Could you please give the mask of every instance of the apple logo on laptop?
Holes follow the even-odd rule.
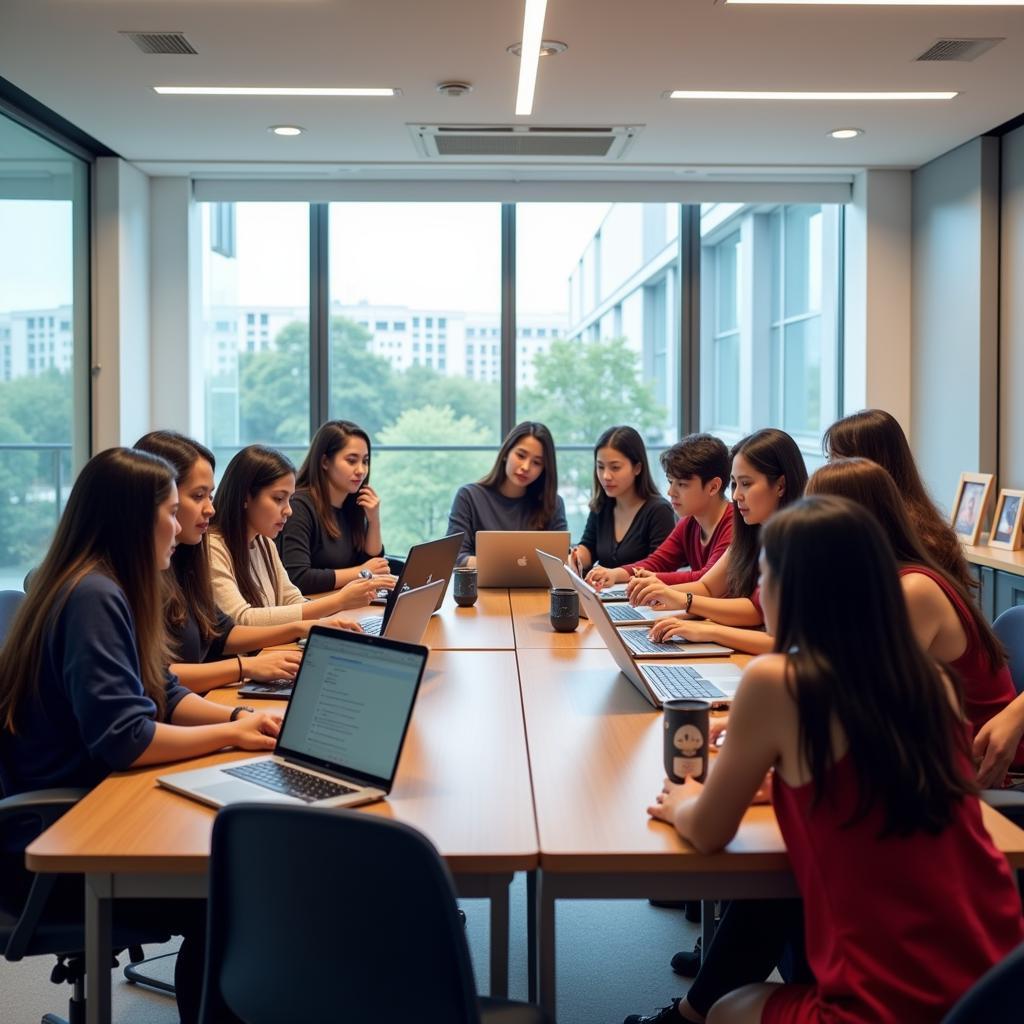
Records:
[[[518,566],[522,567],[526,567],[528,563],[527,556],[522,554],[516,561]]]

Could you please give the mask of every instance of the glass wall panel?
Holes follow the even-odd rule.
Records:
[[[273,445],[292,455],[303,456],[309,439],[309,275],[309,206],[303,203],[202,203],[202,297],[205,368],[205,442],[216,452],[221,467],[239,448],[254,443]]]
[[[583,531],[592,484],[592,447],[607,427],[626,423],[638,429],[652,449],[652,468],[656,469],[656,452],[677,439],[679,413],[678,204],[601,203],[538,203],[517,205],[516,314],[518,335],[516,419],[536,419],[549,425],[558,447],[560,487],[574,539]],[[524,344],[523,329],[541,324],[547,327],[547,337]]]
[[[88,409],[87,382],[89,314],[88,297],[88,164],[0,114],[0,504],[0,589],[20,589],[25,573],[40,561],[55,528],[77,469],[88,456]]]
[[[333,203],[329,209],[330,416],[359,422],[375,442],[372,484],[381,496],[384,541],[388,551],[401,554],[412,545],[444,534],[453,495],[461,484],[480,478],[490,466],[500,443],[501,314],[501,208],[499,204],[413,203]],[[528,321],[521,335],[523,345],[547,344],[549,323]]]

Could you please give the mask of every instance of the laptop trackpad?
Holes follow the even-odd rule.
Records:
[[[265,788],[238,781],[227,781],[204,786],[195,787],[194,793],[223,804],[234,803],[248,801],[260,801],[293,803],[297,802],[292,798]]]

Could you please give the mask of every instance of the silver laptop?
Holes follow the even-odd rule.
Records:
[[[650,608],[634,607],[626,603],[607,603],[609,599],[605,596],[605,590],[599,591],[591,587],[591,591],[595,597],[606,603],[606,608],[610,619],[617,625],[635,625],[653,622],[660,618],[670,617],[679,613],[673,610],[655,610]],[[568,564],[538,549],[536,553],[546,572],[552,588],[570,588],[574,586]],[[580,611],[581,617],[589,617],[581,603]],[[623,589],[620,599],[626,597]]]
[[[430,619],[449,580],[442,578],[420,587],[401,592],[385,616],[369,616],[358,621],[366,633],[415,644],[420,642]]]
[[[653,664],[636,661],[621,636],[622,630],[616,628],[607,615],[607,608],[588,585],[574,572],[567,570],[579,595],[581,609],[585,607],[621,672],[652,706],[660,708],[666,700],[695,697],[709,700],[717,704],[726,704],[732,699],[741,678],[741,668],[732,664],[701,665]],[[674,645],[676,658],[693,656],[694,652],[703,655],[732,653],[730,649],[713,644],[692,644],[680,643]]]
[[[322,806],[349,806],[377,801],[390,792],[428,654],[426,647],[322,627],[312,627],[274,754],[206,768],[171,773],[158,777],[159,785],[216,808],[246,800]]]
[[[476,550],[478,587],[519,588],[548,586],[548,577],[536,554],[538,548],[562,561],[568,556],[570,535],[568,531],[477,531],[476,536]]]

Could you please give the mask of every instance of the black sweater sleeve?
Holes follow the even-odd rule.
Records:
[[[292,504],[293,513],[286,523],[281,535],[280,550],[283,565],[294,585],[304,594],[322,593],[335,589],[335,573],[333,568],[312,568],[312,552],[322,544],[322,528],[312,507],[306,501],[293,499]]]

